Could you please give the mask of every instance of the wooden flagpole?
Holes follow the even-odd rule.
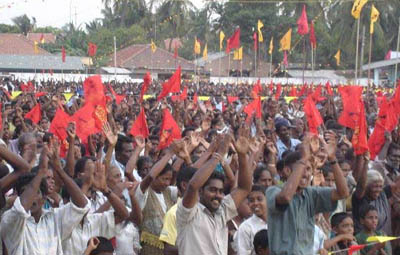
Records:
[[[359,43],[360,22],[360,18],[358,19],[357,20],[357,30],[356,47],[356,54],[355,71],[355,83],[358,84],[357,80],[358,76],[358,59]]]
[[[370,68],[372,55],[372,35],[374,34],[370,33],[369,49],[369,54],[368,69],[368,86],[370,86],[370,76],[371,72]]]

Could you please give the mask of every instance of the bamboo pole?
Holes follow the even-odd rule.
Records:
[[[359,35],[360,21],[360,17],[357,21],[357,30],[356,47],[356,54],[355,71],[355,82],[357,85],[358,71],[358,59],[359,43]]]
[[[370,78],[371,72],[370,68],[372,55],[372,33],[370,33],[369,49],[369,53],[368,68],[368,86],[370,86]]]

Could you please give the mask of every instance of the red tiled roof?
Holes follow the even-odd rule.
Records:
[[[183,44],[182,43],[180,39],[178,38],[172,38],[171,48],[172,51],[176,48],[174,47],[178,48],[182,47]],[[164,40],[165,49],[167,49],[168,50],[171,39],[171,38],[168,38]]]
[[[194,64],[186,59],[180,57],[174,58],[174,53],[169,52],[162,48],[158,47],[154,53],[151,52],[150,44],[145,45],[132,45],[125,48],[117,52],[117,66],[120,67],[130,69],[147,69],[151,68],[156,69],[175,69],[175,63],[181,66],[183,70],[194,70]],[[110,67],[114,65],[113,58],[109,63]]]
[[[28,33],[27,35],[27,39],[33,42],[35,41],[39,42],[42,35],[43,35],[44,41],[44,43],[55,43],[56,39],[56,36],[54,34],[50,33]]]
[[[50,53],[40,47],[40,43],[38,46],[38,53],[35,53],[34,46],[34,42],[31,41],[27,39],[24,35],[20,34],[4,33],[0,33],[0,54],[19,55],[51,55]]]

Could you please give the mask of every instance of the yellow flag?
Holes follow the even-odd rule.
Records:
[[[153,41],[152,39],[151,41],[151,51],[154,53],[155,52],[157,48],[154,42]]]
[[[241,48],[235,50],[234,52],[234,56],[233,59],[236,60],[242,60],[243,56],[243,47],[239,47]]]
[[[280,41],[280,49],[281,51],[285,51],[285,50],[289,51],[291,47],[291,35],[292,31],[291,27],[285,35],[284,35]]]
[[[64,96],[67,102],[68,102],[73,95],[73,93],[63,93]]]
[[[208,59],[208,55],[207,44],[206,44],[203,50],[203,60],[207,60]]]
[[[222,50],[223,46],[223,41],[225,37],[225,35],[223,31],[220,31],[220,50]]]
[[[198,100],[203,101],[207,101],[211,98],[208,96],[198,96]]]
[[[257,29],[258,27],[258,38],[259,42],[263,42],[263,35],[261,31],[261,27],[262,29],[264,26],[264,24],[260,21],[262,20],[258,20]]]
[[[336,59],[336,63],[338,67],[340,64],[341,52],[340,48],[335,55],[334,58]]]
[[[200,42],[196,39],[198,38],[195,38],[194,49],[194,53],[198,55],[201,54],[201,47]]]
[[[352,16],[356,19],[359,19],[360,17],[361,12],[363,7],[367,2],[369,0],[355,0],[351,11]]]
[[[297,99],[297,97],[293,97],[292,95],[292,97],[288,96],[283,98],[285,99],[285,100],[288,105],[292,100]]]
[[[39,53],[38,44],[38,42],[36,41],[34,41],[34,53],[37,54]]]
[[[377,20],[379,16],[380,13],[379,12],[375,7],[373,4],[371,10],[371,15],[370,30],[370,34],[373,34],[374,32],[374,24]]]
[[[398,239],[398,237],[384,236],[371,236],[367,238],[367,242],[376,242],[383,243],[389,241]]]
[[[273,49],[274,48],[273,43],[273,36],[270,41],[269,48],[269,52],[267,52],[271,55],[272,55]]]
[[[21,91],[12,91],[11,94],[11,99],[13,100],[17,97],[23,92]]]

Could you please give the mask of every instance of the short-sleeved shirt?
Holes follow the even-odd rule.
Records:
[[[362,231],[355,236],[358,244],[368,244],[367,239],[369,236],[363,231]],[[393,254],[392,253],[392,248],[390,242],[386,242],[384,248],[385,251],[387,255]],[[372,246],[365,246],[361,251],[361,255],[365,255],[374,247]],[[384,232],[380,231],[376,231],[374,235],[375,236],[386,236],[386,234]],[[378,250],[375,254],[381,254]]]
[[[219,255],[227,255],[228,249],[228,229],[227,222],[237,216],[237,208],[230,194],[223,199],[219,208],[215,213],[211,213],[205,206],[198,202],[193,208],[185,208],[181,202],[179,202],[176,214],[177,227],[178,233],[177,242],[178,249],[180,254],[200,255],[208,254]]]
[[[380,194],[376,200],[370,200],[366,194],[363,198],[359,199],[353,193],[352,200],[352,213],[355,225],[355,233],[361,232],[362,228],[360,221],[360,208],[361,208],[367,205],[373,205],[377,209],[378,215],[378,220],[377,231],[383,231],[390,236],[392,232],[391,227],[391,207],[388,200],[392,195],[390,186],[386,186]]]
[[[268,229],[268,225],[264,220],[253,214],[250,218],[246,220],[240,225],[238,230],[235,234],[234,238],[235,246],[238,248],[237,255],[256,255],[253,243],[253,239],[257,232],[264,229]]]
[[[271,186],[266,192],[268,211],[268,225],[269,229],[268,233],[270,253],[272,255],[308,255],[313,250],[314,238],[314,228],[315,223],[314,218],[315,214],[334,211],[337,206],[337,202],[332,201],[331,196],[333,189],[324,187],[307,187],[300,193],[295,194],[289,204],[281,206],[276,203],[276,198],[283,188],[276,186]]]
[[[291,147],[289,148],[288,149],[284,143],[283,143],[281,139],[278,138],[276,145],[277,146],[278,154],[278,158],[280,159],[282,158],[282,154],[286,151],[295,151],[296,146],[300,144],[301,142],[300,140],[291,138],[290,140],[291,142]]]
[[[49,211],[43,210],[42,215],[37,224],[29,211],[24,210],[19,197],[15,201],[13,207],[9,210],[5,212],[2,218],[0,227],[1,237],[10,255],[32,255],[53,254],[62,255],[63,253],[61,242],[70,236],[73,230],[79,223],[90,208],[90,201],[84,208],[80,208],[71,203],[69,203],[62,207],[53,209]]]
[[[180,203],[180,198],[177,203],[168,210],[164,217],[163,226],[160,236],[160,241],[162,241],[169,244],[170,245],[175,246],[177,237],[176,218],[176,214],[179,201]]]

